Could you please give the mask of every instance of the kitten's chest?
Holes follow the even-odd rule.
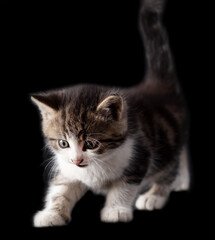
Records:
[[[106,190],[110,187],[111,183],[120,177],[123,171],[123,167],[117,166],[117,168],[113,166],[107,165],[109,166],[106,165],[102,166],[91,166],[85,171],[81,171],[77,176],[78,179],[91,188],[95,190]],[[115,168],[116,170],[116,171],[114,170]]]
[[[93,169],[89,169],[86,173],[80,174],[79,179],[88,186],[93,189],[101,189],[108,185],[107,183],[111,181],[114,178],[116,178],[116,176],[112,176],[105,174],[103,170],[100,169],[100,171],[98,170],[94,171]]]
[[[104,190],[108,188],[110,184],[110,182],[117,178],[117,175],[108,171],[107,169],[103,168],[99,168],[99,169],[93,166],[87,167],[83,169],[80,169],[76,166],[72,166],[65,168],[61,168],[61,171],[62,175],[63,175],[71,181],[80,181],[82,182],[90,188],[96,190],[100,189],[104,189]]]

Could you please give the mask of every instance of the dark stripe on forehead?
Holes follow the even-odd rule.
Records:
[[[61,118],[62,116],[62,124],[63,122],[62,131],[63,131],[69,135],[72,133],[76,135],[79,130],[77,126],[78,120],[76,115],[75,117],[72,113],[71,108],[64,108],[62,111]]]
[[[68,119],[66,123],[69,134],[70,134],[73,133],[71,134],[77,135],[78,129],[75,123],[75,122],[70,119]]]
[[[64,107],[61,111],[61,117],[62,123],[61,130],[62,128],[62,133],[64,136],[65,137],[66,137],[65,133],[69,134],[68,133],[66,126],[66,118],[67,116],[65,108]]]
[[[61,117],[64,121],[66,118],[66,112],[64,107],[61,111]]]

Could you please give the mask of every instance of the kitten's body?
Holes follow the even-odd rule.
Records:
[[[140,15],[140,19],[146,50],[148,69],[144,82],[129,89],[117,89],[93,85],[80,85],[44,94],[33,95],[33,101],[39,106],[43,119],[42,124],[43,132],[50,150],[53,152],[54,158],[55,175],[50,182],[49,188],[46,198],[44,209],[36,214],[34,218],[34,226],[43,226],[62,225],[70,220],[71,211],[75,204],[88,189],[107,195],[106,202],[101,214],[101,220],[112,222],[132,220],[133,205],[140,209],[152,210],[161,208],[166,202],[171,191],[185,190],[189,189],[189,176],[187,160],[187,116],[184,102],[179,85],[176,80],[167,38],[160,22],[160,17],[163,7],[163,0],[145,0]]]

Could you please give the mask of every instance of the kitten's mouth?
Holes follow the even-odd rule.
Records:
[[[87,164],[83,165],[75,165],[79,167],[85,167],[89,165]]]
[[[76,166],[81,167],[85,167],[89,165],[85,162],[84,164],[84,159],[83,159],[76,161],[72,161]]]

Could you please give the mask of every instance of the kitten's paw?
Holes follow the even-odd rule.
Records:
[[[35,227],[44,227],[57,226],[61,226],[65,225],[70,221],[70,217],[62,215],[59,215],[59,213],[53,210],[44,210],[36,213],[33,219],[33,223]]]
[[[101,212],[101,220],[104,222],[128,222],[132,220],[133,218],[133,216],[132,209],[122,208],[116,208],[108,207],[104,207]]]
[[[140,210],[148,210],[161,209],[165,204],[168,198],[167,196],[162,196],[150,194],[143,194],[138,197],[135,204],[136,208]]]

